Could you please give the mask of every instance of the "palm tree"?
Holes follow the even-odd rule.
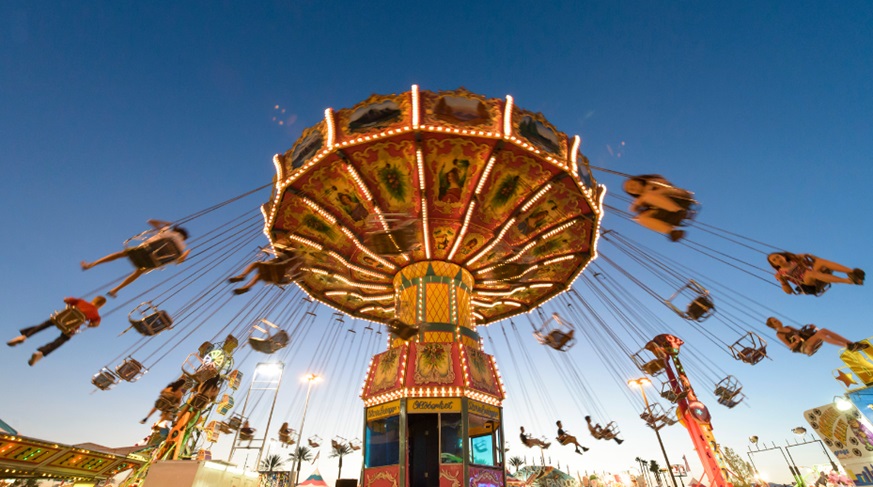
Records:
[[[277,454],[269,455],[268,456],[262,460],[260,467],[261,471],[272,473],[278,470],[288,462],[281,457],[281,456]]]
[[[526,463],[525,462],[521,457],[516,456],[509,458],[509,465],[515,468],[515,473],[517,473],[519,468]]]
[[[296,461],[296,465],[295,484],[299,483],[299,478],[302,461],[307,461],[307,462],[312,460],[312,452],[310,448],[306,446],[299,446],[289,455],[292,461]]]
[[[339,458],[339,468],[337,477],[338,479],[342,478],[341,475],[341,471],[343,463],[343,456],[350,454],[353,452],[352,448],[347,444],[343,443],[333,444],[329,458]]]
[[[649,465],[649,470],[653,475],[659,487],[663,485],[661,475],[661,469],[656,460],[650,460]]]

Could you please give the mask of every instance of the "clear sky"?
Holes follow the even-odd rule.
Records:
[[[326,107],[347,108],[373,93],[396,93],[418,84],[425,90],[465,88],[494,98],[512,94],[519,106],[542,113],[560,130],[583,137],[582,150],[595,165],[628,174],[659,173],[694,192],[704,206],[699,221],[796,252],[808,252],[871,271],[871,205],[866,184],[873,178],[873,4],[865,1],[825,2],[340,2],[303,0],[263,2],[0,2],[0,162],[6,177],[0,179],[4,236],[0,241],[5,332],[11,339],[20,327],[42,322],[69,295],[85,294],[128,270],[124,263],[82,274],[77,262],[117,250],[126,238],[143,230],[147,218],[176,219],[270,182],[273,175],[272,155],[289,149],[302,130],[320,120]],[[98,329],[88,330],[31,369],[25,362],[35,347],[54,338],[51,330],[0,354],[5,392],[0,417],[26,435],[70,443],[89,441],[114,446],[133,444],[148,433],[138,421],[190,351],[224,325],[192,333],[189,346],[173,349],[138,383],[92,394],[89,377],[134,343],[130,334],[119,338],[127,309],[116,312]],[[627,470],[637,456],[661,461],[653,436],[637,417],[637,406],[593,358],[583,342],[573,354],[588,383],[628,441],[620,447],[588,438],[571,390],[553,373],[525,371],[511,376],[513,360],[499,344],[492,350],[500,361],[510,392],[506,413],[511,455],[525,455],[514,436],[519,424],[551,437],[555,413],[593,449],[584,458],[552,449],[553,459],[576,470]],[[801,411],[828,402],[843,389],[830,375],[840,364],[832,347],[808,359],[771,344],[773,359],[751,368],[722,355],[711,360],[743,381],[749,404],[728,411],[710,399],[716,438],[725,445],[744,452],[749,434],[782,444],[803,421]],[[822,298],[785,296],[776,288],[699,261],[687,247],[674,245],[611,214],[604,222],[710,275],[803,323],[817,323],[858,339],[872,334],[870,287],[837,286]],[[357,436],[357,431],[337,432],[334,425],[362,412],[356,399],[367,358],[368,341],[340,380],[326,379],[314,394],[306,434]],[[284,386],[276,410],[295,425],[305,390],[295,379]],[[663,431],[673,462],[686,455],[699,476],[688,436],[677,426]],[[305,353],[322,341],[312,336],[287,369],[296,380],[315,359]],[[539,379],[548,393],[523,399],[520,385]],[[318,465],[329,482],[335,477],[336,460],[321,458]],[[166,276],[156,272],[131,287],[139,293]],[[707,354],[711,343],[689,331],[687,342]],[[620,177],[598,173],[613,194],[620,194]],[[269,196],[263,191],[233,211],[252,210]],[[326,309],[319,313],[317,332],[334,326]],[[707,325],[726,342],[737,338],[714,322]],[[681,334],[686,324],[668,315],[669,328]],[[532,356],[543,353],[524,330]],[[788,469],[770,461],[776,479]],[[346,460],[344,472],[356,472],[355,460]],[[821,461],[813,450],[803,462]],[[343,392],[326,392],[342,383]]]

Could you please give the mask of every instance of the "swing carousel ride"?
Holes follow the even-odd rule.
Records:
[[[768,358],[765,322],[773,310],[603,223],[605,213],[644,226],[721,263],[778,287],[763,257],[780,249],[748,239],[742,242],[754,263],[697,242],[684,227],[734,243],[745,238],[693,220],[699,208],[693,194],[656,175],[636,176],[603,170],[608,176],[621,176],[626,196],[611,194],[592,175],[594,168],[580,151],[581,139],[561,133],[542,115],[517,107],[512,97],[494,100],[463,89],[431,93],[414,87],[406,93],[371,97],[350,109],[326,110],[322,121],[305,130],[288,152],[274,156],[276,175],[259,215],[248,211],[184,242],[160,237],[170,226],[158,227],[127,255],[143,272],[186,260],[162,282],[103,314],[129,310],[128,319],[138,338],[91,379],[101,391],[137,380],[188,340],[212,336],[184,360],[181,378],[162,391],[155,406],[161,417],[139,453],[147,459],[126,485],[139,485],[154,461],[211,457],[210,448],[223,436],[232,438],[233,449],[267,449],[279,381],[267,387],[243,367],[264,354],[279,362],[308,361],[306,368],[337,379],[326,402],[354,405],[354,373],[371,357],[360,393],[365,413],[313,419],[312,430],[337,434],[329,443],[284,423],[278,433],[280,447],[323,447],[362,454],[364,487],[420,486],[434,476],[455,485],[507,485],[505,457],[513,436],[503,416],[507,409],[541,432],[563,413],[553,401],[536,414],[528,398],[552,395],[541,374],[546,366],[571,394],[574,418],[585,416],[593,439],[622,442],[618,425],[584,373],[586,361],[599,360],[647,427],[657,430],[680,422],[688,431],[710,485],[728,486],[728,474],[712,431],[712,414],[691,385],[708,385],[708,397],[730,410],[745,400],[739,380],[687,341],[708,341],[735,363],[753,366]],[[808,273],[819,277],[818,295],[832,282],[863,282],[863,273],[837,265],[814,269],[810,260]],[[660,389],[651,405],[630,392],[624,382],[645,373]],[[172,223],[174,228],[229,209],[261,188]],[[859,376],[870,371],[869,351],[854,343],[848,352]],[[198,334],[228,304],[239,305],[223,326]],[[536,448],[542,458],[551,441],[523,433],[521,448]],[[514,401],[508,398],[494,355],[506,363]],[[533,351],[517,322],[527,322],[540,351]],[[303,394],[296,395],[284,417],[298,417]],[[561,435],[557,442],[578,446],[576,437]],[[803,291],[797,272],[785,279]],[[247,281],[231,293],[226,283]],[[235,396],[250,383],[244,402]],[[680,333],[669,321],[688,324]],[[836,272],[847,272],[847,278],[829,279]],[[259,247],[259,229],[268,240]]]

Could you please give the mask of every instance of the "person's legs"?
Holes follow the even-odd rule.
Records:
[[[38,348],[36,352],[31,357],[27,363],[32,366],[44,357],[68,341],[71,337],[62,333],[58,338],[51,342]]]
[[[641,213],[634,218],[639,224],[653,231],[664,234],[668,234],[676,228],[672,225],[654,217],[654,214],[659,210],[649,210]]]
[[[80,264],[83,270],[87,270],[97,265],[108,262],[120,259],[127,256],[127,249],[121,251],[113,253],[98,259],[93,262],[89,263],[82,260]]]
[[[116,296],[117,292],[133,282],[142,275],[146,273],[147,269],[138,268],[127,277],[124,281],[114,288],[107,293],[110,296],[114,298]]]
[[[228,281],[229,283],[241,282],[249,273],[253,271],[259,262],[251,262],[239,275],[229,278]]]
[[[13,346],[23,342],[27,338],[37,333],[46,329],[54,326],[54,324],[50,318],[44,322],[38,325],[33,326],[24,328],[20,330],[21,335],[8,342],[8,346]]]
[[[243,286],[233,290],[234,294],[243,294],[247,292],[260,280],[260,275],[256,274]]]
[[[814,286],[817,281],[828,283],[841,283],[852,284],[856,282],[848,277],[845,278],[839,277],[829,273],[812,270],[809,270],[804,273],[803,282],[804,284]]]

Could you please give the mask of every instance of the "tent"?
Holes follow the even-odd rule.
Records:
[[[317,468],[314,473],[308,477],[305,481],[298,484],[298,487],[327,487],[327,485]]]

